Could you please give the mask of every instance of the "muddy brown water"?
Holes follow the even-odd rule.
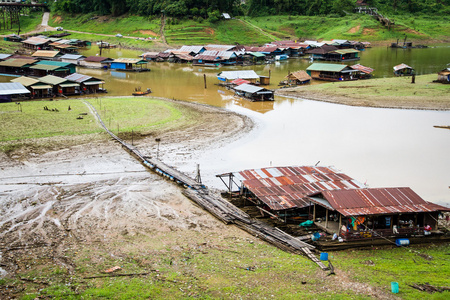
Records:
[[[276,64],[245,67],[204,68],[185,64],[149,63],[150,73],[126,73],[108,70],[98,70],[79,68],[78,72],[105,80],[105,86],[111,96],[130,95],[136,87],[151,88],[154,96],[172,98],[217,106],[252,117],[256,123],[255,129],[245,137],[220,148],[188,155],[185,160],[183,154],[159,153],[160,157],[168,162],[173,161],[177,168],[195,177],[196,164],[200,164],[203,182],[207,185],[220,188],[226,188],[214,175],[226,172],[273,166],[304,165],[332,165],[370,187],[410,187],[426,200],[450,206],[450,131],[432,127],[436,125],[450,125],[450,112],[352,107],[306,100],[277,97],[274,102],[251,102],[234,96],[230,91],[218,86],[217,73],[223,70],[251,69],[262,75],[271,75],[271,89],[275,88],[288,72],[307,68],[310,62],[303,59],[294,59]],[[361,53],[361,64],[374,68],[376,77],[392,77],[392,65],[405,63],[415,67],[418,74],[435,73],[445,67],[450,53],[449,45],[439,45],[438,47],[425,49],[392,49],[384,47],[371,48]],[[143,52],[134,50],[112,49],[103,52],[101,56],[135,58]],[[94,47],[81,53],[86,56],[98,54],[98,47]],[[207,77],[205,90],[204,73]]]

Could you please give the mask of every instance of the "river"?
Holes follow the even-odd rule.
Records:
[[[272,166],[305,165],[332,165],[354,178],[372,187],[410,187],[425,200],[445,205],[450,207],[450,130],[433,128],[434,125],[450,125],[450,111],[431,111],[353,107],[300,99],[277,97],[274,102],[252,102],[234,97],[230,91],[217,86],[216,74],[223,70],[252,69],[261,75],[271,75],[271,89],[277,88],[277,84],[291,71],[306,69],[310,62],[303,59],[293,59],[282,63],[244,67],[204,68],[188,65],[164,63],[149,63],[152,72],[140,73],[127,73],[79,68],[78,72],[103,79],[109,96],[130,95],[135,87],[151,88],[154,96],[172,98],[217,106],[252,117],[258,125],[249,135],[222,148],[202,154],[193,161],[188,161],[177,167],[188,173],[194,173],[197,163],[201,165],[202,178],[205,185],[224,188],[223,184],[214,176],[220,173]],[[440,45],[424,49],[394,49],[379,47],[367,49],[360,54],[360,63],[375,69],[374,77],[392,77],[392,66],[403,63],[413,66],[419,74],[435,73],[445,67],[450,53],[450,45]],[[101,56],[135,58],[143,52],[134,50],[112,49],[103,52]],[[98,54],[98,47],[93,47],[81,53],[86,56]],[[207,88],[204,87],[204,73],[207,79]]]

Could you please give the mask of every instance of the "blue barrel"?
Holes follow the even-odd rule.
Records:
[[[320,253],[320,260],[325,261],[329,260],[328,259],[328,253]]]
[[[392,293],[398,293],[399,291],[399,286],[398,282],[391,282],[391,289]]]
[[[409,239],[405,238],[399,238],[398,240],[397,238],[395,242],[397,246],[406,246],[410,244],[410,243]]]

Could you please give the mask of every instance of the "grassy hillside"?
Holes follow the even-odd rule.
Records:
[[[34,12],[28,15],[22,14],[20,17],[20,34],[23,34],[31,31],[36,29],[37,26],[41,24],[42,20],[42,17],[43,13],[41,12]],[[13,28],[11,29],[3,29],[3,27],[1,27],[0,32],[1,35],[16,34],[18,34],[18,30],[19,28],[18,24],[13,24]]]
[[[430,39],[450,41],[450,17],[432,18],[433,17],[396,16],[390,17],[396,24],[393,29],[389,30],[383,26],[372,17],[365,15],[354,14],[342,17],[298,16],[275,16],[251,18],[246,18],[246,20],[268,32],[284,38],[292,38],[294,37],[312,39],[345,39],[356,40],[379,41],[390,40],[403,37],[407,35],[409,39],[425,40]]]

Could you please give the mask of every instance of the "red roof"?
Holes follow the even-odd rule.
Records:
[[[443,211],[450,211],[450,209],[424,200],[411,189],[407,187],[399,188],[372,188],[362,189],[340,190],[333,190],[323,191],[317,194],[321,194],[325,200],[327,200],[332,208],[345,216],[374,215],[381,214],[404,213]],[[312,198],[313,202],[319,203],[319,200]]]
[[[90,56],[86,58],[85,61],[92,62],[101,62],[107,60],[113,60],[111,59],[106,57],[96,56]]]
[[[305,207],[310,205],[310,200],[304,197],[322,191],[338,189],[354,189],[364,187],[362,184],[346,175],[335,170],[330,167],[314,167],[303,166],[299,167],[275,167],[242,171],[238,173],[238,176],[243,178],[242,184],[273,210],[280,210]]]
[[[369,74],[373,72],[375,70],[369,67],[366,67],[360,64],[354,64],[356,65],[349,66],[353,69],[358,70],[364,73]]]
[[[251,82],[244,79],[239,78],[237,79],[236,79],[230,82],[230,83],[238,85],[238,86],[243,84],[247,84],[251,83]]]

